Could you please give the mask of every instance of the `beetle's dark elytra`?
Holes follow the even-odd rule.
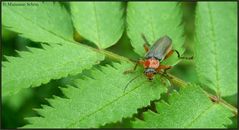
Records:
[[[146,54],[145,57],[146,59],[154,57],[155,58],[161,61],[163,60],[166,55],[172,48],[172,42],[171,38],[170,38],[166,35],[157,40]]]

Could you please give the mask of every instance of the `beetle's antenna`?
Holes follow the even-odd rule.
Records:
[[[192,60],[193,58],[193,56],[189,57],[181,57],[179,52],[176,50],[172,50],[175,51],[177,54],[179,59],[183,59]]]
[[[145,36],[142,32],[141,35],[144,41],[147,45],[150,45]]]
[[[142,74],[138,75],[132,79],[128,82],[124,89],[124,93],[126,89],[129,85],[129,84],[140,76],[142,76],[140,75]]]

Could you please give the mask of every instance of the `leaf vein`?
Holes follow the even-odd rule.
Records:
[[[68,126],[68,128],[72,128],[70,127],[73,126],[71,127],[76,126],[77,122],[79,122],[95,114],[96,113],[101,111],[105,108],[106,108],[115,102],[119,100],[123,97],[129,94],[135,90],[141,87],[142,85],[142,83],[141,83],[133,89],[118,97],[111,101],[112,102],[107,103],[98,109],[84,116],[82,119],[75,121]],[[143,83],[145,82],[147,81],[143,81]]]
[[[215,54],[214,57],[214,62],[212,62],[216,64],[214,64],[215,68],[216,72],[215,71],[216,75],[216,84],[217,92],[216,92],[219,97],[220,95],[220,94],[219,79],[220,81],[219,76],[218,72],[219,72],[217,61],[217,44],[215,39],[216,39],[215,30],[212,14],[212,12],[209,4],[211,3],[206,4],[208,5],[209,15],[210,19],[209,21],[211,25],[212,35],[213,38],[212,39],[213,42],[212,43],[214,48],[212,52]]]
[[[12,10],[9,8],[9,10],[15,13],[23,18],[27,21],[28,21],[37,26],[43,30],[44,30],[50,33],[51,34],[55,35],[55,36],[64,40],[67,41],[74,42],[72,40],[68,39],[65,38],[49,30],[38,24],[37,24],[30,19],[29,19],[26,17],[22,15],[16,11]]]
[[[190,121],[187,125],[185,125],[186,123],[182,126],[186,126],[183,128],[188,128],[193,125],[194,121],[195,122],[203,115],[215,106],[217,105],[214,104],[212,105],[211,105],[206,109],[198,115],[193,119],[192,119],[191,123]]]

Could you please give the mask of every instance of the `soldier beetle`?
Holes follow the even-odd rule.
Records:
[[[172,48],[172,42],[171,38],[166,35],[160,38],[150,47],[150,45],[146,38],[142,33],[141,35],[145,43],[144,45],[143,45],[146,52],[146,53],[143,61],[142,59],[137,61],[135,66],[133,70],[128,70],[124,72],[126,74],[132,72],[136,69],[139,64],[144,66],[144,73],[149,80],[152,80],[156,74],[161,74],[162,72],[167,75],[166,71],[171,68],[172,68],[172,66],[166,65],[161,65],[161,62],[169,57],[175,52],[176,52],[179,59],[186,59],[190,60],[193,59],[193,56],[189,57],[181,57],[179,52],[177,50],[173,49]],[[125,91],[129,84],[134,80],[140,76],[141,75],[138,75],[127,83],[126,87],[124,88],[124,92]]]

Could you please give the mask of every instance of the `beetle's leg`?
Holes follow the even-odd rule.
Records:
[[[144,48],[147,53],[149,50],[149,46],[146,44],[144,44]]]
[[[138,61],[137,61],[133,69],[128,70],[124,71],[124,74],[126,74],[134,72],[139,64],[144,64],[144,60],[140,60]]]
[[[174,51],[172,50],[170,50],[166,55],[164,59],[164,60],[171,56],[172,55]]]
[[[172,66],[165,65],[161,65],[155,70],[158,72],[160,72],[163,68],[164,71],[172,68]]]
[[[166,70],[167,72],[167,70],[172,68],[172,66],[165,65],[161,65],[155,70],[159,73],[162,71],[160,70],[164,70],[163,72],[163,76],[164,75],[167,77],[172,78],[167,74]]]
[[[181,57],[179,52],[176,50],[172,50],[170,51],[175,51],[177,54],[179,59],[185,59],[189,60],[193,59],[193,56],[189,57]]]
[[[172,50],[168,52],[164,59],[166,59],[171,56],[174,52],[175,51],[177,54],[179,59],[185,59],[189,60],[193,59],[193,56],[189,57],[181,57],[179,52],[177,50]]]

